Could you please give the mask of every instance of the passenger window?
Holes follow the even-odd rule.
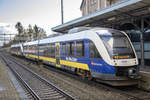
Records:
[[[48,44],[49,50],[49,54],[48,54],[50,58],[51,56],[51,44]]]
[[[74,42],[70,42],[70,55],[73,56],[74,56]]]
[[[53,44],[51,44],[51,57],[54,58],[55,58],[55,45]]]
[[[63,43],[62,46],[62,55],[65,56],[66,56],[66,43]]]
[[[78,41],[80,42],[76,42],[76,56],[80,57],[84,57],[84,41]]]
[[[44,56],[49,57],[50,55],[50,48],[48,44],[44,46],[44,51],[43,52]]]
[[[70,55],[70,43],[67,43],[68,55],[69,57]]]
[[[74,42],[69,42],[68,45],[68,55],[70,56],[74,56]]]
[[[90,54],[90,58],[101,58],[101,57],[96,47],[92,41],[89,42]]]

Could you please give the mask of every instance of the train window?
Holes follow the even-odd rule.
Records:
[[[62,55],[65,56],[66,56],[66,43],[63,43],[62,46]]]
[[[68,52],[68,56],[70,56],[70,43],[68,43],[67,46]]]
[[[70,42],[69,44],[68,42],[68,55],[70,56],[74,56],[74,42]]]
[[[44,47],[43,55],[47,57],[49,56],[49,49],[47,43]]]
[[[35,45],[35,53],[39,52],[38,51],[38,47],[39,46]]]
[[[48,44],[48,52],[47,50],[48,54],[48,55],[46,56],[51,57],[51,44]]]
[[[74,57],[74,50],[75,52],[74,47],[74,42],[72,42],[70,43],[70,47],[71,53],[70,51],[72,57],[73,55]]]
[[[55,45],[53,43],[51,46],[51,57],[54,58],[55,58]]]
[[[89,54],[91,59],[92,58],[101,58],[101,57],[96,47],[92,41],[90,41],[89,44],[89,50],[90,48],[89,52],[91,52]]]
[[[80,57],[84,57],[84,41],[78,41],[80,42],[76,42],[76,56]]]
[[[27,46],[24,46],[24,50],[27,50]]]

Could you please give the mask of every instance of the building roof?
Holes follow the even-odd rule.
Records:
[[[99,24],[105,23],[103,24],[110,23],[112,19],[113,20],[118,21],[123,20],[127,17],[138,17],[142,15],[149,14],[150,10],[150,0],[124,0],[120,2],[119,2],[108,7],[100,10],[94,13],[81,17],[65,23],[52,28],[52,31],[60,32],[64,33],[68,31],[70,29],[74,27],[87,25],[88,24],[98,23]]]

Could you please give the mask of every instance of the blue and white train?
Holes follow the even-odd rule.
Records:
[[[139,69],[137,56],[135,52],[135,50],[128,36],[124,32],[117,30],[105,28],[101,28],[95,27],[97,28],[87,27],[78,27],[80,28],[75,28],[70,30],[67,34],[59,36],[28,42],[22,44],[14,45],[11,46],[11,52],[16,55],[18,54],[34,60],[39,60],[45,63],[56,66],[56,67],[72,71],[83,77],[85,77],[91,79],[93,78],[99,81],[115,86],[120,86],[135,85],[138,83],[139,75]],[[16,49],[19,48],[21,49]]]

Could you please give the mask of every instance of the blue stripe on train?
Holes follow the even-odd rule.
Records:
[[[105,74],[115,74],[115,68],[112,66],[106,63],[104,60],[100,59],[94,59],[90,61],[91,63],[90,65],[89,63],[90,70],[91,72],[95,72]]]

